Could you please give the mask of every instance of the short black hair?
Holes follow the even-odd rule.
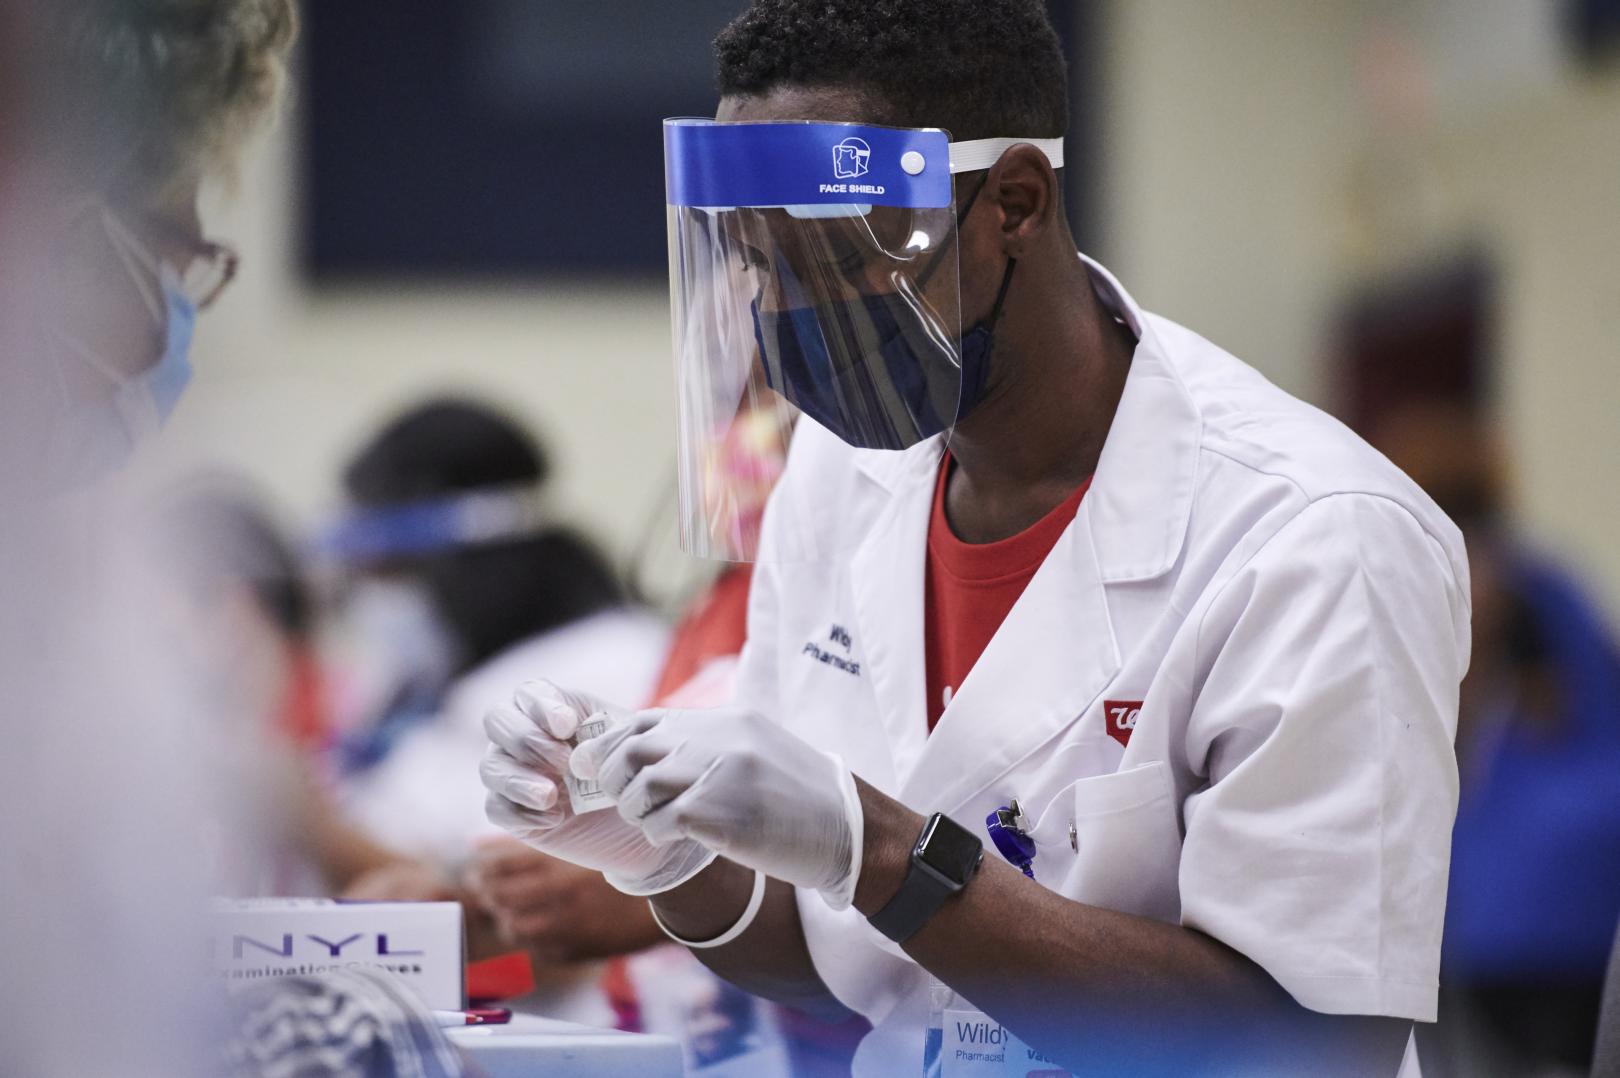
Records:
[[[778,88],[846,88],[871,94],[882,112],[871,119],[898,126],[946,128],[957,141],[991,137],[1060,137],[1068,125],[1068,82],[1061,45],[1042,0],[756,0],[716,37],[717,88],[722,96],[760,96]]]
[[[359,506],[378,507],[448,496],[484,488],[528,483],[540,486],[550,476],[549,458],[536,439],[512,418],[478,401],[445,396],[424,401],[393,417],[348,464],[344,474],[345,491]]]
[[[560,523],[527,536],[395,560],[380,568],[409,575],[425,583],[462,646],[463,669],[475,666],[518,642],[625,602],[619,579],[596,544],[577,530]],[[493,487],[544,486],[551,472],[548,457],[538,440],[516,420],[481,402],[457,398],[434,398],[410,408],[389,422],[353,459],[343,473],[346,492],[358,506],[382,508]]]

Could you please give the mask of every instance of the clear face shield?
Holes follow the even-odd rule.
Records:
[[[664,123],[673,327],[677,377],[681,539],[688,553],[727,560],[755,559],[764,500],[779,473],[794,422],[802,414],[860,449],[902,450],[948,430],[963,412],[964,393],[976,394],[986,373],[988,329],[962,335],[954,173],[986,168],[1016,142],[1032,142],[1061,164],[1059,140],[994,139],[953,145],[944,131],[825,123],[735,123],[680,118]],[[827,530],[782,538],[773,552],[778,560],[809,561],[835,556]]]

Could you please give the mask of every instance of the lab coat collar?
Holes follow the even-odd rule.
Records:
[[[866,671],[878,704],[894,778],[899,781],[914,771],[928,735],[925,707],[924,618],[924,570],[933,486],[928,477],[938,465],[936,456],[914,455],[908,465],[917,471],[917,481],[900,485],[888,499],[866,538],[855,552],[850,564],[856,620],[863,643]]]
[[[1181,552],[1193,503],[1202,419],[1152,320],[1106,268],[1082,254],[1081,258],[1103,303],[1126,323],[1139,340],[1122,397],[1106,439],[1095,476],[1087,496],[1100,579],[1106,583],[1148,580],[1171,569]],[[918,483],[931,489],[945,441],[943,434],[900,452],[873,450],[856,451],[857,468],[892,494]]]
[[[1101,297],[1125,319],[1139,339],[1125,387],[1104,445],[1095,476],[1086,496],[1101,579],[1105,583],[1140,581],[1160,576],[1176,563],[1184,544],[1196,487],[1197,467],[1202,437],[1202,418],[1167,349],[1155,319],[1144,312],[1107,269],[1082,255]]]

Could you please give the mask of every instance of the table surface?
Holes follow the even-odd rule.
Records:
[[[508,1024],[451,1028],[445,1031],[453,1044],[470,1056],[492,1078],[534,1078],[537,1074],[562,1078],[619,1078],[630,1073],[639,1078],[682,1078],[682,1057],[679,1045],[671,1038],[603,1029],[517,1013]]]

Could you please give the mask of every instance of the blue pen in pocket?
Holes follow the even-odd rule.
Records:
[[[1028,820],[1023,814],[1017,799],[1013,798],[1007,806],[996,809],[986,816],[986,827],[996,849],[1008,862],[1022,871],[1027,877],[1034,879],[1033,862],[1037,852],[1035,842],[1029,833]]]

